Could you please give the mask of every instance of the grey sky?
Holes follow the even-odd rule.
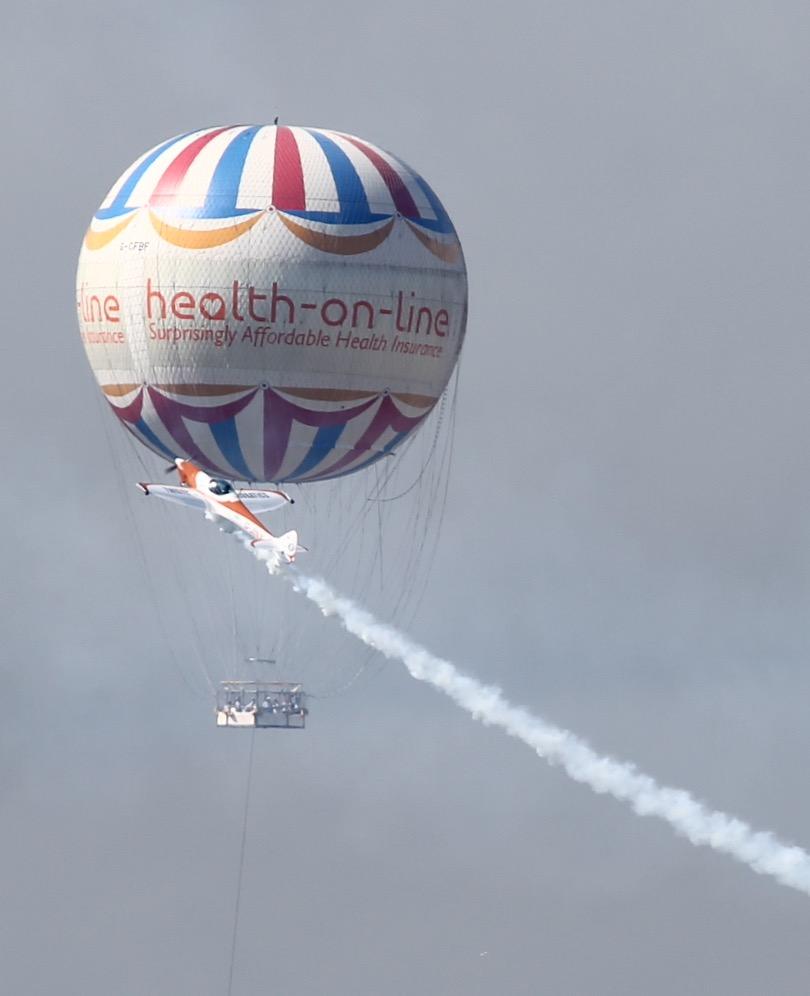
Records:
[[[138,467],[126,456],[124,474],[108,463],[108,439],[76,329],[72,286],[80,237],[97,203],[127,163],[164,137],[205,124],[273,120],[346,129],[391,149],[425,173],[446,204],[464,240],[472,302],[461,377],[449,507],[428,588],[412,631],[419,640],[594,744],[786,838],[810,847],[807,600],[810,593],[807,460],[808,57],[810,14],[805,3],[577,2],[493,5],[268,4],[144,3],[20,4],[7,18],[1,38],[6,342],[0,431],[7,470],[4,558],[4,718],[0,731],[3,990],[16,994],[221,994],[226,987],[247,741],[214,730],[208,703],[187,694],[156,621],[124,492]],[[258,740],[235,992],[398,994],[806,994],[808,899],[674,837],[669,830],[567,781],[518,744],[476,724],[394,666],[385,666],[341,698],[317,703],[306,735]],[[301,601],[294,610],[345,670],[356,650]],[[178,526],[215,566],[221,538],[196,521]],[[134,506],[152,569],[166,563],[146,509]]]

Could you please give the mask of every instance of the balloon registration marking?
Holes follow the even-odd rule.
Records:
[[[98,250],[104,248],[121,234],[129,225],[134,218],[137,212],[134,212],[118,223],[106,228],[94,228],[91,224],[86,233],[84,243],[89,250]]]
[[[154,211],[150,211],[149,215],[151,223],[156,233],[165,241],[179,247],[189,249],[206,249],[216,247],[237,239],[251,229],[263,217],[263,211],[244,221],[218,228],[197,229],[191,228],[183,228],[173,225],[159,217]]]

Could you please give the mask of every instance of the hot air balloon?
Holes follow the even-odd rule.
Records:
[[[460,243],[448,214],[426,180],[399,158],[356,136],[324,129],[281,126],[240,125],[200,129],[165,141],[138,158],[113,185],[91,222],[82,247],[77,274],[77,307],[82,338],[96,381],[116,416],[139,441],[163,457],[189,459],[210,474],[246,481],[313,482],[355,473],[391,453],[423,422],[448,383],[464,339],[467,304],[466,270]]]
[[[131,453],[145,474],[147,448],[168,461],[192,464],[224,487],[230,480],[290,485],[297,500],[293,511],[273,511],[270,523],[280,543],[300,530],[321,571],[394,617],[421,595],[439,530],[449,456],[454,406],[446,390],[464,340],[468,287],[462,249],[449,215],[427,181],[403,161],[368,141],[335,130],[271,125],[237,125],[199,129],[163,142],[139,157],[116,181],[90,222],[79,257],[76,300],[82,340],[104,402],[130,434],[131,448],[109,441],[116,464]],[[244,557],[243,551],[196,532],[199,523],[171,510],[149,512],[150,543],[140,539],[137,510],[133,518],[145,570],[144,595],[150,597],[159,631],[171,635],[166,649],[186,678],[190,661],[219,703],[218,722],[231,699],[245,705],[245,688],[284,688],[278,668],[291,669],[320,695],[341,694],[369,664],[352,650],[341,655],[334,634],[326,638],[295,610],[289,585],[263,595],[263,565]],[[167,492],[184,504],[189,496],[178,487],[144,485],[146,492]],[[274,700],[268,715],[304,716]],[[259,710],[234,709],[235,724]],[[417,433],[433,411],[431,432]]]

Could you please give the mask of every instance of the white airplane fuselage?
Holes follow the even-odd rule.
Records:
[[[252,540],[270,540],[276,538],[270,531],[240,500],[234,489],[224,494],[216,494],[210,489],[213,482],[219,483],[220,479],[215,479],[189,461],[177,459],[176,463],[181,481],[201,498],[205,502],[206,508],[214,517],[222,518],[250,536]]]

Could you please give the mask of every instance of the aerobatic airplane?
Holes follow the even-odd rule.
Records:
[[[209,476],[192,462],[178,458],[174,461],[182,483],[176,486],[139,482],[138,486],[146,496],[153,495],[162,499],[202,511],[227,531],[245,533],[250,539],[253,547],[270,551],[287,563],[292,563],[297,553],[307,551],[299,544],[297,531],[292,530],[275,537],[253,513],[272,511],[294,501],[283,491],[275,490],[235,489],[230,481]]]

